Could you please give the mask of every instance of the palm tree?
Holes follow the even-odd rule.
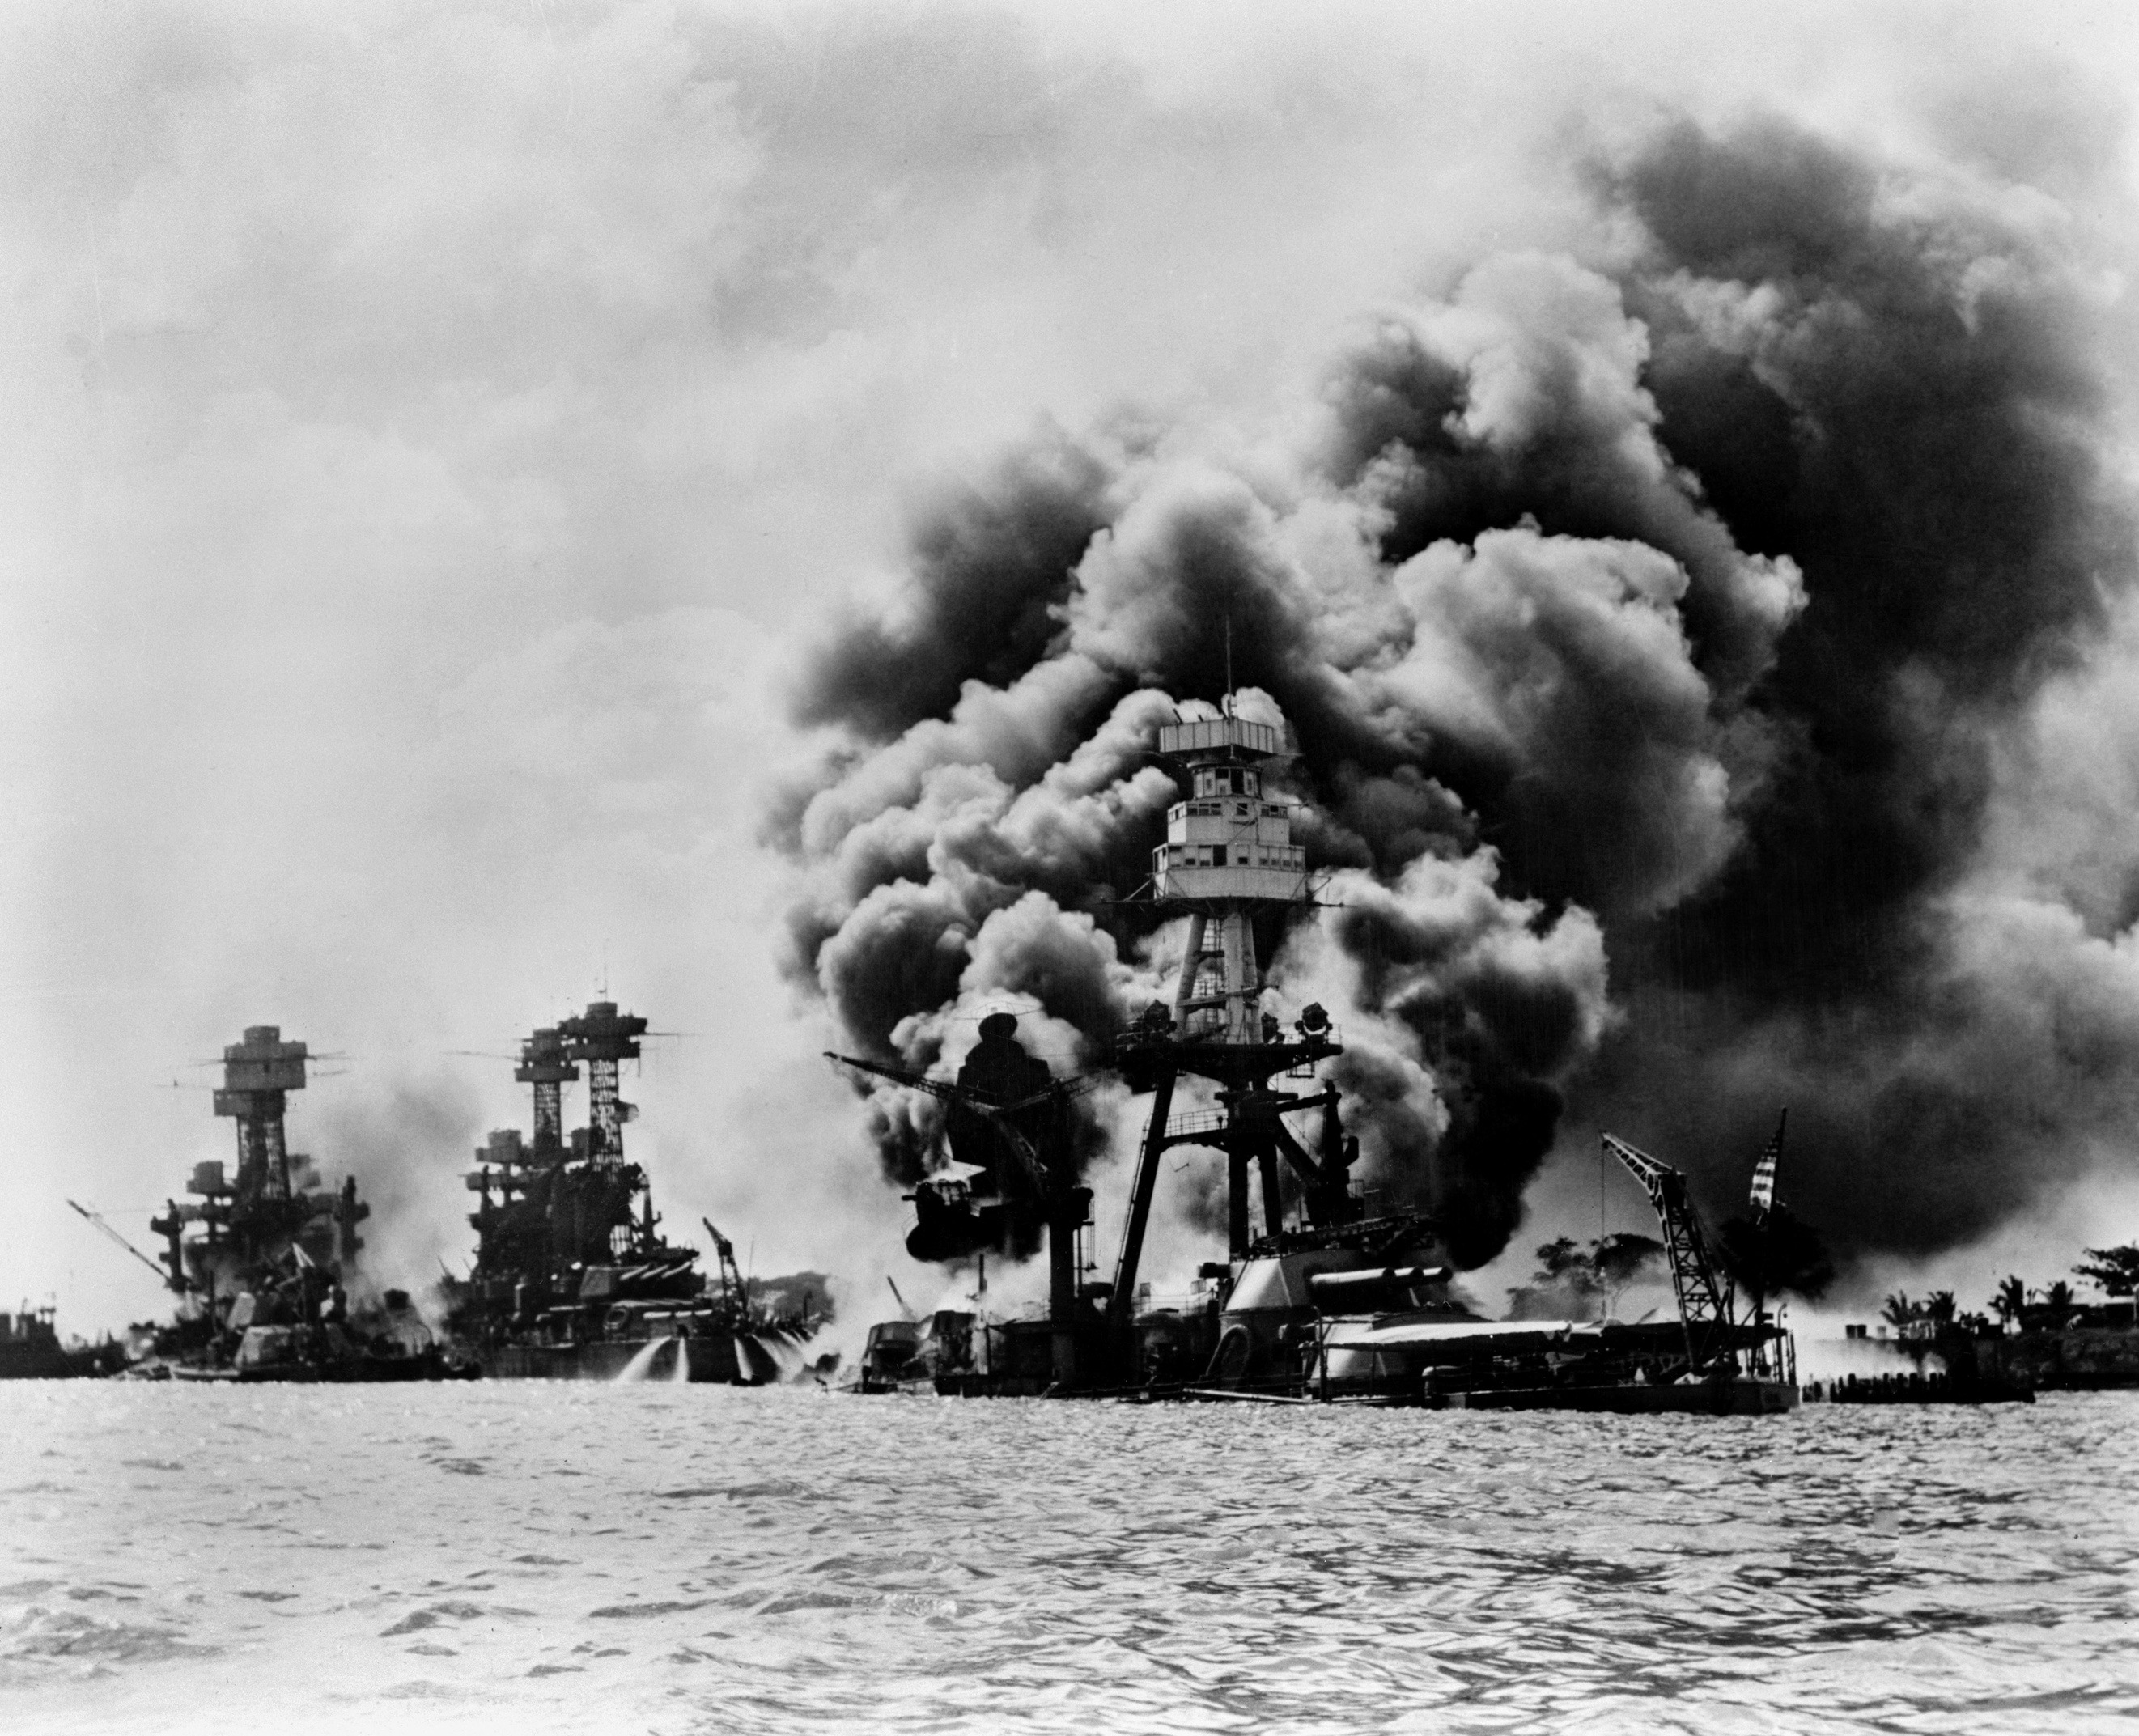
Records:
[[[1923,1304],[1923,1315],[1936,1326],[1942,1329],[1951,1326],[1954,1322],[1957,1306],[1955,1297],[1951,1290],[1940,1290],[1931,1293]]]
[[[1608,1313],[1615,1312],[1622,1293],[1632,1284],[1663,1269],[1666,1250],[1662,1242],[1635,1233],[1616,1233],[1591,1243],[1588,1263],[1596,1288],[1604,1298]]]
[[[2010,1322],[2019,1316],[2028,1299],[2024,1284],[2017,1276],[2009,1274],[2000,1284],[1989,1305],[2002,1322]]]
[[[2130,1297],[2139,1290],[2139,1245],[2126,1245],[2109,1248],[2086,1249],[2090,1263],[2074,1267],[2076,1274],[2089,1279],[2111,1297]]]
[[[2076,1306],[2076,1298],[2072,1286],[2066,1280],[2059,1279],[2051,1284],[2043,1292],[2042,1301],[2044,1309],[2049,1313],[2055,1325],[2060,1328],[2068,1321]]]
[[[1899,1331],[1921,1317],[1922,1305],[1909,1298],[1905,1292],[1898,1290],[1887,1298],[1882,1308],[1882,1318]]]

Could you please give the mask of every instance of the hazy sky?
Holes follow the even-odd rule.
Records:
[[[230,1153],[199,1063],[257,1022],[348,1058],[294,1103],[291,1134],[332,1178],[356,1168],[413,1277],[467,1250],[458,1173],[483,1128],[527,1119],[505,1063],[477,1059],[608,988],[668,1031],[628,1094],[673,1230],[710,1212],[762,1270],[833,1264],[874,1296],[906,1225],[825,1064],[822,1019],[776,977],[771,940],[788,870],[757,842],[766,781],[814,750],[782,709],[793,661],[849,596],[892,585],[914,503],[1049,419],[1072,428],[1127,408],[1259,425],[1278,414],[1354,321],[1445,281],[1482,249],[1560,244],[1593,222],[1572,168],[1581,147],[1676,108],[1719,120],[1766,108],[1906,157],[1976,149],[2023,164],[2036,129],[2092,135],[2104,177],[2068,193],[2114,245],[2131,193],[2134,29],[2124,7],[1045,6],[426,4],[12,6],[0,22],[0,266],[7,296],[0,409],[0,777],[5,790],[0,985],[13,1190],[0,1225],[0,1305],[55,1293],[76,1331],[150,1315],[168,1298],[61,1204],[81,1198],[135,1235],[195,1160]],[[1546,1205],[1578,1199],[1584,1166],[1547,1186]]]

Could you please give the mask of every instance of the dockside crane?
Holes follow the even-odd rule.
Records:
[[[714,1244],[724,1303],[732,1298],[737,1306],[746,1308],[749,1302],[747,1289],[735,1258],[732,1242],[718,1230],[707,1218],[702,1216],[702,1222]]]
[[[1698,1373],[1710,1369],[1718,1357],[1735,1351],[1738,1337],[1733,1281],[1707,1236],[1682,1173],[1609,1133],[1601,1135],[1603,1147],[1633,1175],[1650,1199],[1662,1228],[1673,1285],[1686,1335],[1689,1368]]]

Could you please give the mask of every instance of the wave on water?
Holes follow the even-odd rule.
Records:
[[[35,1386],[0,1418],[0,1450],[28,1472],[0,1501],[0,1729],[91,1734],[230,1729],[266,1717],[312,1729],[378,1727],[792,1736],[824,1731],[1000,1733],[1543,1731],[2108,1733],[2139,1719],[2130,1588],[2139,1581],[2139,1505],[2117,1495],[2139,1478],[2139,1395],[2048,1395],[2034,1408],[1818,1407],[1767,1419],[1628,1418],[873,1398],[700,1384],[657,1399],[634,1384],[505,1381],[422,1387],[215,1388],[81,1382]]]

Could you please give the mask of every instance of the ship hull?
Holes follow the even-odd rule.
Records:
[[[564,1344],[506,1344],[477,1353],[482,1374],[488,1378],[612,1381],[636,1379],[654,1383],[763,1385],[777,1380],[780,1370],[771,1355],[753,1340],[722,1333],[700,1336],[633,1340],[599,1340]],[[678,1347],[684,1357],[679,1375]]]
[[[124,1354],[115,1347],[96,1347],[73,1352],[55,1346],[9,1344],[0,1345],[0,1380],[31,1379],[68,1379],[99,1377],[113,1372],[124,1365]]]
[[[243,1367],[184,1365],[130,1371],[132,1377],[243,1384],[353,1384],[432,1382],[477,1378],[477,1372],[472,1367],[412,1358],[402,1362],[382,1360],[330,1364],[282,1364]]]
[[[1629,1415],[1680,1414],[1716,1416],[1757,1416],[1784,1413],[1799,1408],[1799,1393],[1795,1384],[1769,1380],[1738,1379],[1729,1381],[1662,1384],[1618,1383],[1583,1386],[1486,1388],[1432,1395],[1426,1402],[1432,1407],[1521,1411],[1550,1410]]]

